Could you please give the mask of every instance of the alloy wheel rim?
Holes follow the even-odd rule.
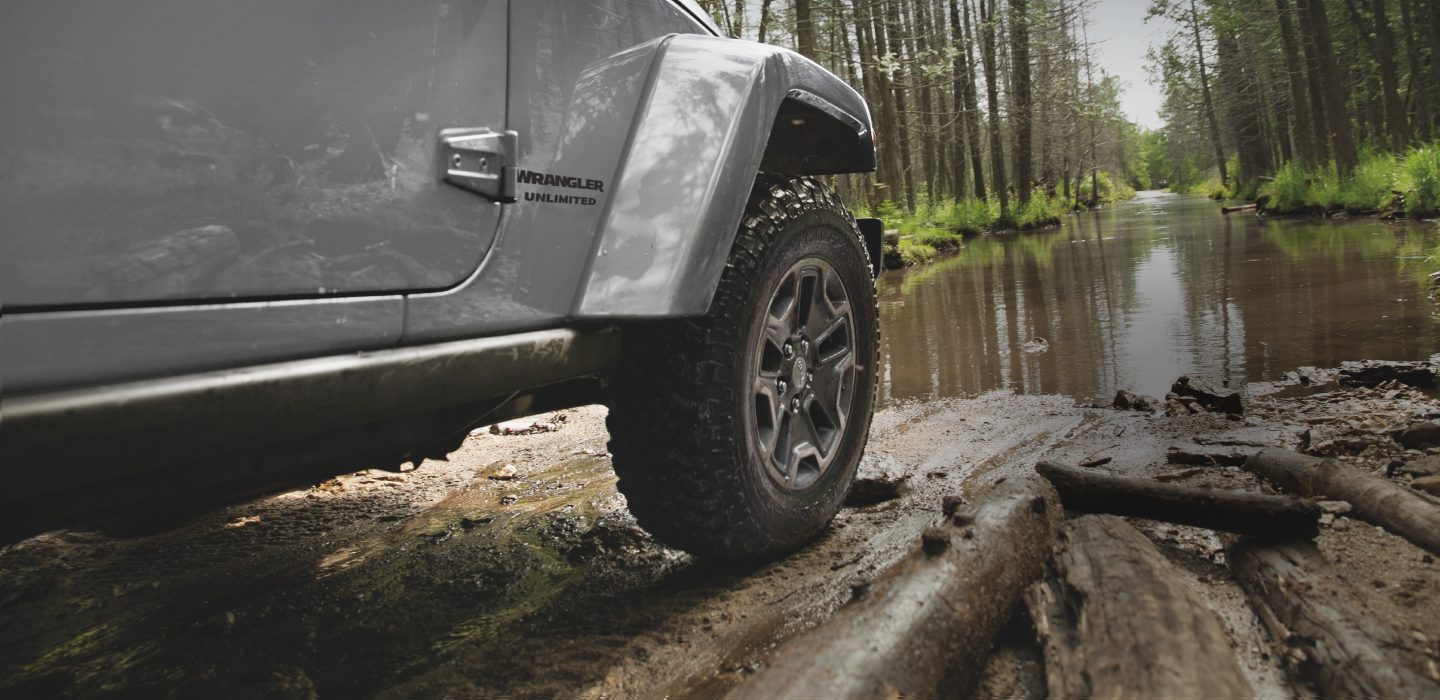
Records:
[[[830,264],[819,258],[805,258],[794,265],[782,277],[765,308],[762,333],[757,347],[752,396],[753,411],[749,424],[769,474],[781,488],[801,491],[813,485],[836,461],[853,406],[856,377],[854,313],[842,280]]]

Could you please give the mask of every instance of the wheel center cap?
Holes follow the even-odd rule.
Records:
[[[799,389],[805,388],[808,378],[808,374],[806,362],[803,357],[797,357],[792,368],[792,383]]]

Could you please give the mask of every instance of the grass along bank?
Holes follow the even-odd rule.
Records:
[[[1334,164],[1311,170],[1291,161],[1277,172],[1273,180],[1262,185],[1256,200],[1264,213],[1275,215],[1298,214],[1324,214],[1343,211],[1353,215],[1378,215],[1386,217],[1421,219],[1440,215],[1440,143],[1411,149],[1401,156],[1386,153],[1366,152],[1350,178],[1340,179]]]
[[[1003,216],[997,201],[969,199],[960,201],[950,199],[921,203],[913,213],[903,212],[890,201],[884,202],[870,214],[883,220],[887,230],[898,230],[900,237],[897,245],[886,245],[885,266],[892,269],[927,263],[939,255],[960,250],[966,236],[1006,230],[1026,231],[1058,226],[1066,213],[1084,208],[1061,196],[1044,196],[1038,191],[1028,204],[1014,206],[1008,216]],[[1101,172],[1098,178],[1100,193],[1098,200],[1091,193],[1091,182],[1087,179],[1078,193],[1082,202],[1098,201],[1103,204],[1135,197],[1135,191],[1122,183],[1117,187],[1106,173]],[[856,216],[868,215],[857,211]]]

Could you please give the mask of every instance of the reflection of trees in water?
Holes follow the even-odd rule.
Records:
[[[1347,359],[1423,359],[1436,350],[1438,328],[1433,303],[1426,294],[1425,251],[1437,242],[1436,232],[1425,227],[1389,224],[1377,221],[1331,222],[1288,220],[1247,221],[1238,231],[1232,299],[1247,322],[1246,357],[1252,368],[1252,378],[1271,377],[1299,365],[1332,365]],[[1259,258],[1273,261],[1259,265],[1249,261]]]
[[[1069,220],[1062,229],[973,238],[956,255],[889,282],[884,299],[903,298],[904,304],[882,303],[886,348],[891,364],[889,395],[896,397],[973,394],[996,388],[1009,388],[1029,392],[1059,392],[1082,395],[1115,382],[1115,329],[1137,302],[1133,270],[1154,245],[1153,237],[1133,236],[1102,240],[1102,222],[1094,215],[1085,215]],[[1048,339],[1052,350],[1039,356],[1023,353],[1022,344],[1036,336]]]
[[[972,238],[957,255],[881,282],[888,398],[931,397],[978,393],[997,388],[1103,397],[1117,386],[1160,393],[1176,373],[1195,370],[1215,380],[1245,381],[1271,377],[1301,364],[1327,365],[1362,357],[1421,358],[1433,351],[1440,334],[1434,304],[1426,296],[1427,253],[1440,243],[1440,231],[1374,222],[1329,223],[1222,218],[1210,202],[1176,200],[1162,211],[1138,213],[1123,206],[1070,218],[1062,230]],[[1024,354],[1019,345],[1034,337],[1047,337],[1051,350],[1041,355]]]

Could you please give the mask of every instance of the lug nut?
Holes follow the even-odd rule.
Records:
[[[784,394],[788,389],[788,383],[784,380],[779,380],[777,383],[777,388],[778,392]]]
[[[786,343],[782,348],[782,352],[783,356],[787,359],[793,357],[794,353],[794,348],[790,343]]]
[[[801,352],[808,356],[809,350],[809,343],[805,340],[801,340]]]
[[[792,398],[791,403],[791,408],[793,412],[799,412],[801,406],[801,402],[799,396]]]

